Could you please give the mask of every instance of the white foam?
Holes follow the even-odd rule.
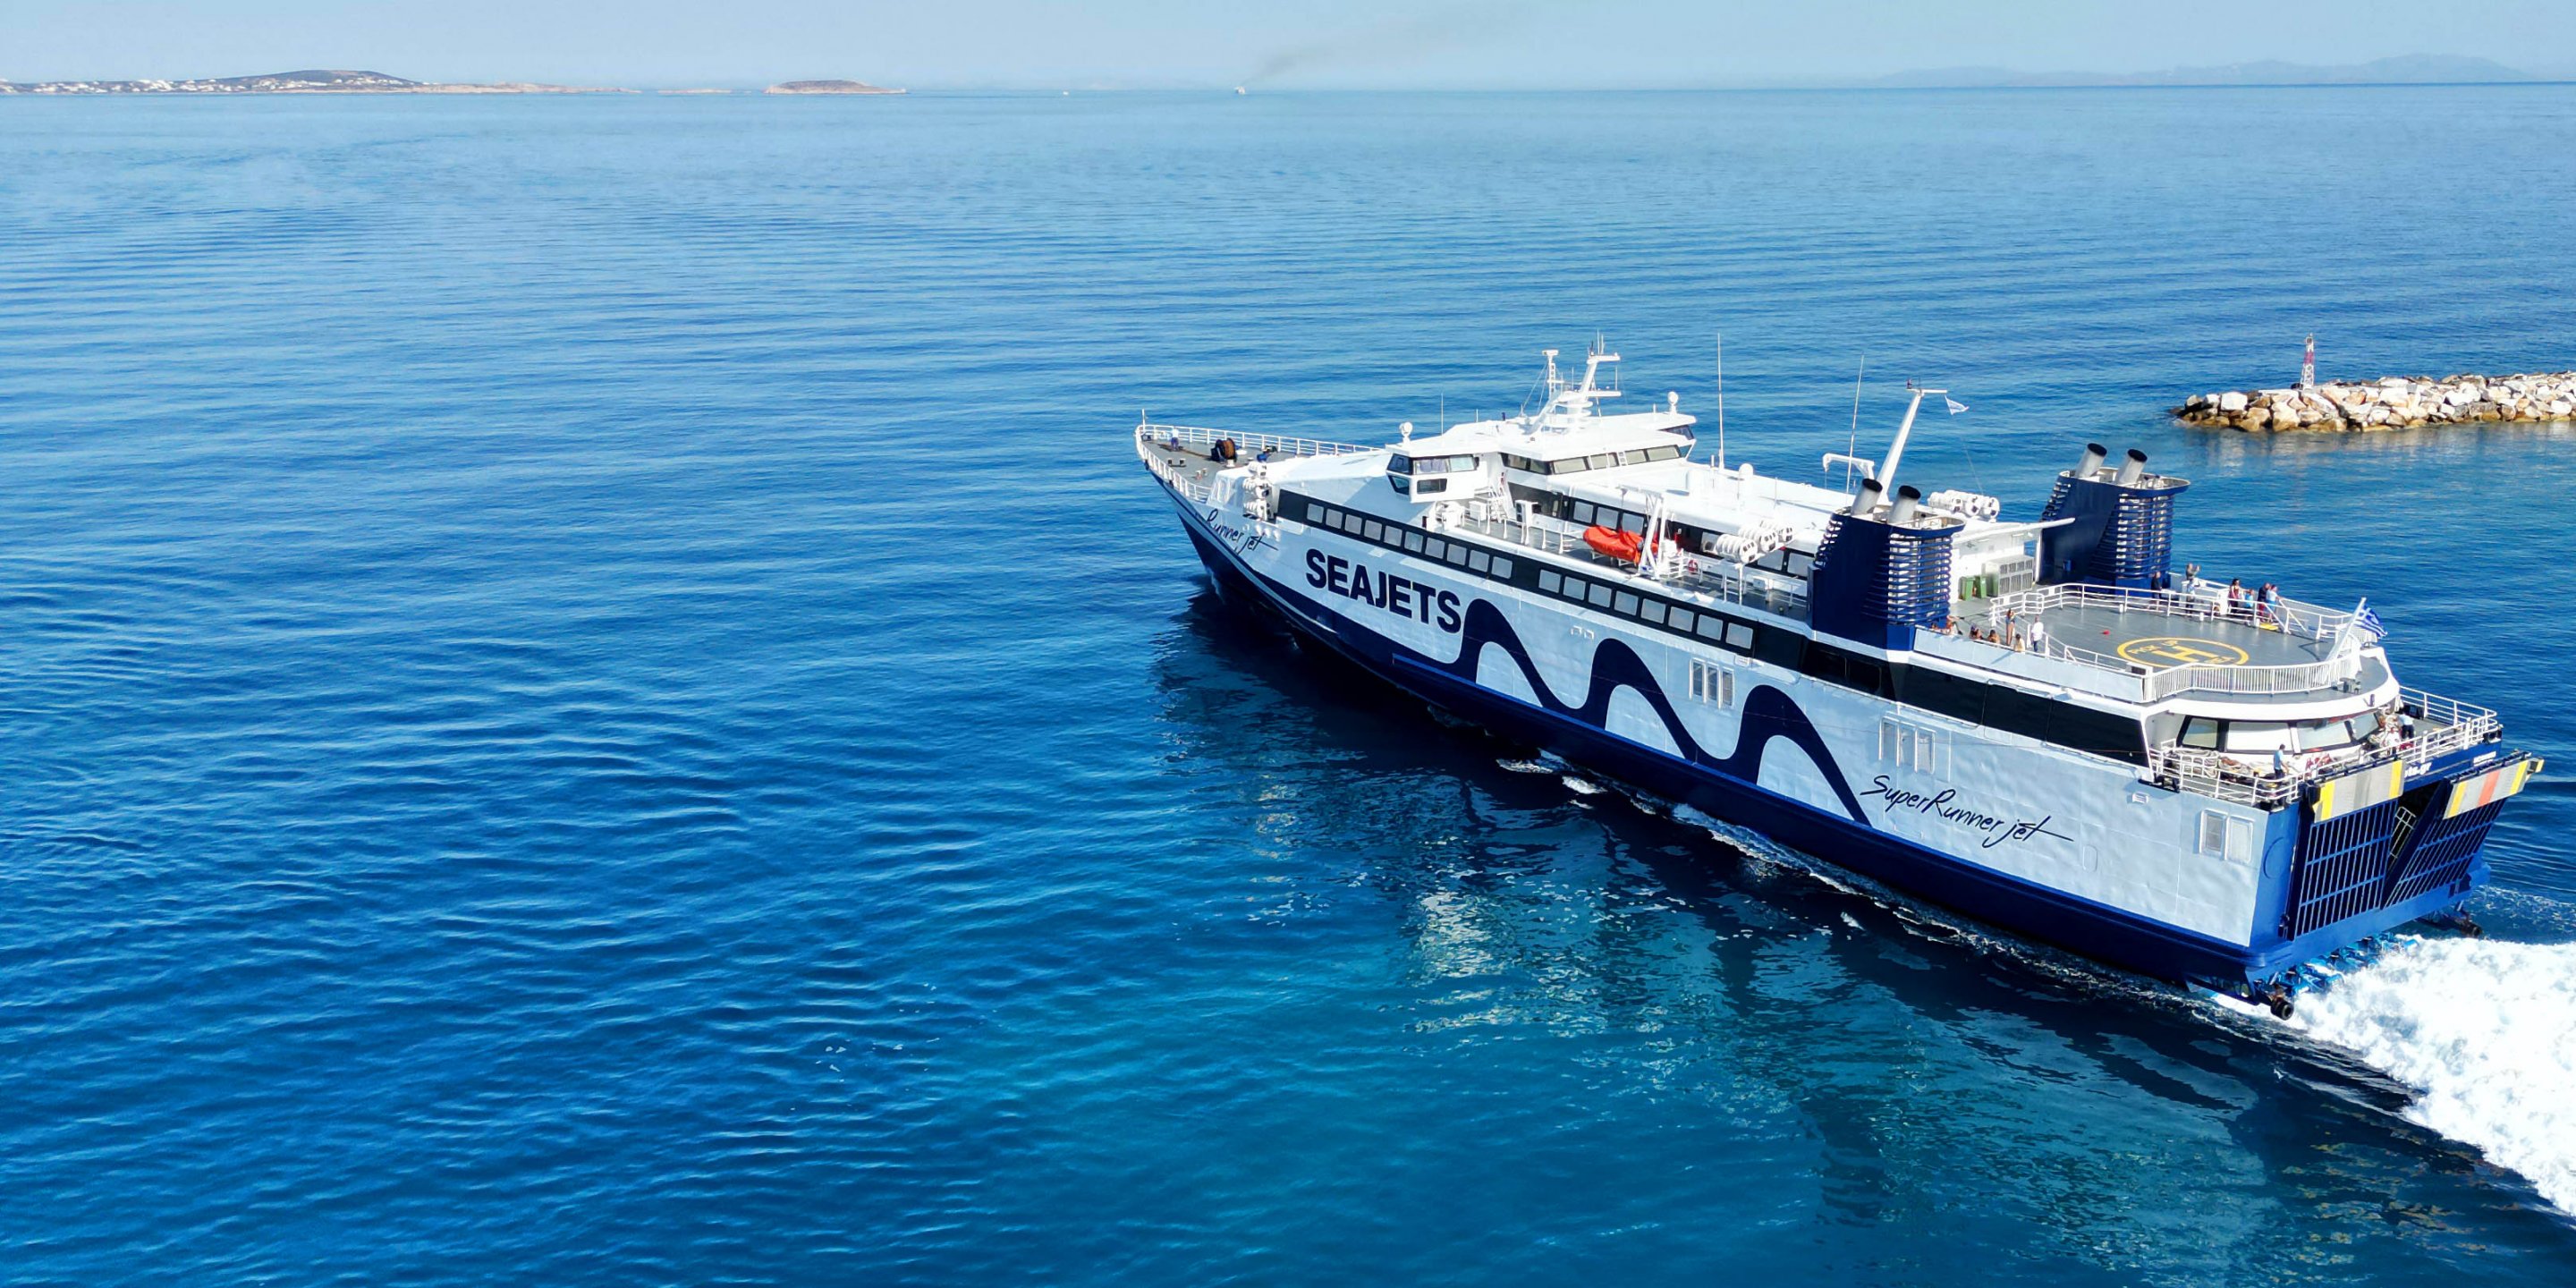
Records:
[[[2558,1208],[2576,1214],[2576,944],[2528,944],[2482,940],[2440,939],[2398,944],[2375,961],[2299,998],[2292,1025],[2350,1050],[2418,1093],[2406,1116],[2429,1129],[2478,1148],[2490,1161],[2523,1174]]]

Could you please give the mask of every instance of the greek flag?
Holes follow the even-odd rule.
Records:
[[[1967,406],[1944,394],[1944,399],[1949,414],[1954,415],[1970,410]]]
[[[2354,624],[2369,634],[2374,642],[2384,640],[2389,633],[2377,615],[2368,609],[2366,596],[2357,607],[2354,617]]]

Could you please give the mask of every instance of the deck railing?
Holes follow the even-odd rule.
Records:
[[[2275,606],[2228,608],[2223,597],[2204,594],[2211,584],[2204,581],[2178,591],[2153,591],[2070,583],[2034,587],[1998,597],[1988,603],[1986,616],[1999,621],[2008,613],[2018,621],[2031,621],[2053,608],[2091,608],[2123,613],[2138,612],[2193,621],[2232,622],[2250,626],[2273,625],[2292,636],[2321,641],[2335,639],[2350,625],[2353,615],[2286,600]],[[2266,695],[2308,693],[2332,688],[2362,673],[2360,650],[2342,651],[2312,662],[2271,665],[2191,665],[2155,668],[2106,653],[2052,640],[2033,651],[2049,656],[2138,677],[2140,702],[2153,702],[2187,693]]]
[[[1233,439],[1246,462],[1265,448],[1279,455],[1300,456],[1336,455],[1381,450],[1377,448],[1326,440],[1146,422],[1136,428],[1140,443],[1167,444],[1175,441],[1185,447],[1211,447],[1221,439]]]
[[[2075,583],[2036,586],[1991,600],[1991,609],[2031,615],[2052,607],[2096,607],[2117,612],[2150,612],[2186,620],[2233,622],[2249,626],[2275,626],[2289,634],[2313,640],[2331,640],[2352,623],[2354,615],[2284,598],[2273,605],[2243,604],[2232,609],[2225,602],[2224,587],[2201,579],[2174,590],[2149,590]]]
[[[2150,779],[2167,787],[2217,799],[2272,808],[2295,800],[2309,783],[2396,760],[2418,767],[2447,755],[2501,739],[2501,725],[2493,711],[2418,690],[2401,689],[2401,709],[2415,721],[2412,737],[2379,740],[2362,753],[2286,755],[2279,772],[2259,763],[2267,753],[2229,753],[2168,743],[2149,749]]]

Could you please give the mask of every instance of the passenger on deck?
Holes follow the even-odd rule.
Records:
[[[1258,450],[1254,459],[1258,462],[1269,462],[1272,458],[1272,451],[1268,446],[1264,446]]]
[[[1237,447],[1231,437],[1219,438],[1212,447],[1209,456],[1210,461],[1228,465],[1236,464],[1239,459]]]
[[[1165,445],[1167,449],[1177,453],[1183,450],[1183,445],[1177,433],[1172,431],[1168,437]]]
[[[2034,620],[2029,631],[2029,637],[2033,650],[2044,653],[2046,649],[2047,631],[2044,620]]]
[[[2231,578],[2226,589],[2226,613],[2231,618],[2250,615],[2250,599],[2241,584],[2241,579]]]
[[[2258,599],[2262,620],[2278,625],[2282,619],[2282,598],[2276,583],[2265,582],[2258,592]]]

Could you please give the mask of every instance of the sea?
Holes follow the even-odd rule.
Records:
[[[1721,352],[1729,460],[1817,482],[1825,452],[1882,452],[1914,380],[1966,405],[1918,426],[1907,473],[2033,511],[2089,440],[2187,478],[2179,550],[2210,573],[2379,614],[2407,684],[2498,709],[2515,744],[2576,771],[2576,425],[2271,438],[2180,427],[2167,412],[2192,393],[2288,384],[2311,334],[2322,379],[2576,368],[2576,85],[2480,87],[1532,94],[1114,93],[776,97],[137,97],[0,100],[0,1272],[11,1284],[2387,1284],[2576,1282],[2576,776],[2544,773],[2494,833],[2482,939],[2404,945],[2273,1023],[2030,947],[1482,733],[1316,657],[1218,597],[1129,442],[1139,418],[1366,442],[1524,404],[1546,349],[1615,348],[1631,402],[1676,392],[1715,446]]]

